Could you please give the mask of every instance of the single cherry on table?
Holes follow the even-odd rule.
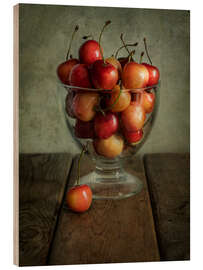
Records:
[[[80,156],[78,162],[78,173],[77,178],[76,185],[70,188],[67,193],[66,196],[66,202],[69,207],[72,211],[81,213],[86,211],[90,208],[92,201],[92,191],[89,185],[85,184],[80,185],[80,165],[81,159],[86,150],[86,146],[83,146],[83,148],[80,154]]]

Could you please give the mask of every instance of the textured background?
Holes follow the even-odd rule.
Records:
[[[189,79],[190,57],[190,18],[189,11],[118,8],[107,8],[37,5],[20,4],[20,152],[67,152],[77,153],[78,149],[66,127],[63,116],[59,109],[57,96],[56,75],[56,66],[64,60],[67,50],[69,40],[75,25],[79,24],[80,28],[77,34],[72,51],[73,56],[77,56],[79,47],[82,41],[82,36],[92,33],[95,39],[99,37],[100,30],[106,20],[110,19],[112,23],[106,30],[101,41],[105,56],[111,55],[120,45],[120,33],[123,32],[126,42],[140,41],[140,45],[137,50],[138,56],[143,49],[142,39],[146,36],[151,57],[154,64],[159,67],[161,75],[161,86],[160,107],[156,123],[146,143],[139,153],[160,152],[182,152],[189,151],[190,134],[190,95],[189,91],[190,83]]]

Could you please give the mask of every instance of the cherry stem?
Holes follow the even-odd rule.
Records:
[[[128,57],[128,63],[132,60],[130,59],[134,59],[132,57],[133,54],[135,54],[135,50],[134,50],[131,52],[130,53]],[[135,60],[133,60],[133,61],[134,61]]]
[[[78,164],[78,174],[76,184],[79,185],[80,183],[80,163],[83,155],[86,151],[87,150],[87,146],[85,145],[84,145],[79,157]]]
[[[149,56],[147,47],[146,38],[143,39],[146,53],[150,63],[152,66],[152,62],[150,56]]]
[[[83,39],[88,39],[89,38],[94,39],[93,35],[89,35],[87,36],[83,36]]]
[[[115,54],[115,55],[116,60],[119,52],[119,51],[125,47],[125,45],[124,45],[119,48],[117,50]],[[132,46],[137,46],[138,44],[138,42],[137,42],[133,44],[126,44],[127,47]]]
[[[142,63],[142,59],[144,55],[144,52],[142,52],[140,56],[140,65]]]
[[[69,47],[66,57],[66,61],[67,60],[69,59],[69,55],[73,40],[76,33],[78,31],[79,27],[80,26],[76,25],[72,35]]]
[[[128,53],[128,54],[132,54],[131,53],[128,48],[126,44],[125,43],[124,39],[123,38],[123,33],[121,33],[120,38],[124,46]],[[132,60],[134,61],[133,57]],[[135,51],[134,50],[134,52],[135,52]]]
[[[101,46],[101,37],[103,33],[103,32],[106,27],[107,26],[111,23],[110,19],[109,21],[106,21],[101,31],[99,38],[99,46],[101,55],[104,62],[105,64],[105,58],[104,60],[103,52]]]
[[[103,98],[101,95],[99,98],[99,105],[94,106],[94,111],[99,112],[101,112],[104,117],[106,115],[104,110],[102,109],[100,103],[102,98]]]
[[[118,102],[121,95],[122,90],[120,86],[120,88],[119,93],[112,105],[111,105],[103,110],[106,111],[107,111],[113,108],[117,103]]]

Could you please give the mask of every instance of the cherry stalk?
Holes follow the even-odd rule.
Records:
[[[146,40],[146,38],[143,39],[146,53],[150,63],[152,66],[152,62],[150,57],[148,51]]]
[[[115,54],[115,58],[117,58],[119,51],[127,46],[127,47],[131,46],[136,47],[138,44],[138,42],[137,42],[133,44],[128,44],[124,45],[117,49],[116,53]]]
[[[128,56],[128,63],[131,62],[132,59],[134,61],[132,56],[135,54],[135,50],[134,50],[130,52]]]
[[[123,38],[123,34],[122,32],[120,38],[123,44],[129,55],[130,55],[131,52],[129,50]],[[132,60],[134,61],[133,57]]]
[[[105,60],[103,55],[103,51],[101,47],[101,38],[103,33],[105,29],[111,22],[110,20],[108,21],[106,21],[101,31],[99,38],[99,44],[100,52],[102,56],[102,58],[105,64]]]
[[[93,35],[89,35],[87,36],[83,36],[84,41],[85,40],[89,38],[94,39]]]
[[[70,59],[69,58],[70,51],[74,37],[76,33],[79,29],[79,27],[80,26],[76,25],[73,33],[71,39],[68,50],[66,57],[66,60]]]
[[[141,65],[143,57],[144,56],[144,52],[142,52],[140,56],[140,62],[139,62]]]
[[[104,25],[101,31],[99,38],[99,47],[101,58],[101,60],[95,61],[91,67],[91,78],[93,86],[97,89],[106,89],[110,90],[114,88],[119,78],[119,70],[118,72],[119,67],[115,62],[116,58],[113,62],[115,64],[112,64],[112,58],[111,61],[109,58],[105,60],[104,58],[103,51],[101,47],[101,37],[104,30],[111,22],[112,21],[107,21]],[[110,60],[110,64],[108,61]]]
[[[87,146],[85,145],[84,145],[79,157],[78,164],[78,169],[77,174],[78,172],[77,177],[76,185],[78,185],[79,187],[80,183],[80,166],[81,160],[84,154],[87,150]]]

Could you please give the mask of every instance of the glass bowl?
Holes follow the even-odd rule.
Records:
[[[146,93],[151,93],[154,97],[154,103],[152,111],[145,114],[146,117],[141,131],[143,136],[136,142],[132,143],[126,140],[122,122],[122,112],[115,112],[119,120],[119,127],[118,129],[111,139],[98,139],[94,132],[95,116],[92,120],[85,124],[89,125],[83,133],[78,135],[78,127],[76,122],[85,123],[74,117],[75,95],[85,95],[94,93],[99,96],[99,103],[106,114],[106,107],[111,111],[112,107],[106,105],[105,101],[109,99],[114,90],[102,89],[103,90],[77,87],[63,84],[58,81],[58,92],[60,103],[66,122],[68,128],[75,142],[79,146],[81,150],[86,146],[87,153],[92,161],[94,166],[94,171],[80,178],[80,184],[87,184],[91,187],[93,194],[93,199],[122,199],[137,194],[142,190],[143,184],[141,180],[135,175],[128,172],[125,168],[127,164],[131,164],[136,154],[145,142],[151,131],[157,112],[159,105],[159,97],[160,81],[157,85],[136,89],[123,89],[122,91],[130,93],[131,98],[134,102],[141,103]],[[111,157],[111,143],[108,142],[112,140],[114,145],[121,142],[114,141],[116,137],[118,139],[122,142],[122,151],[118,156]],[[108,149],[104,151],[105,150],[101,147],[106,144]],[[88,111],[88,102],[85,103],[86,108]],[[102,113],[97,111],[96,114],[101,114]],[[105,151],[109,152],[106,156]],[[96,105],[94,109],[97,109]],[[82,162],[86,162],[83,159]]]

